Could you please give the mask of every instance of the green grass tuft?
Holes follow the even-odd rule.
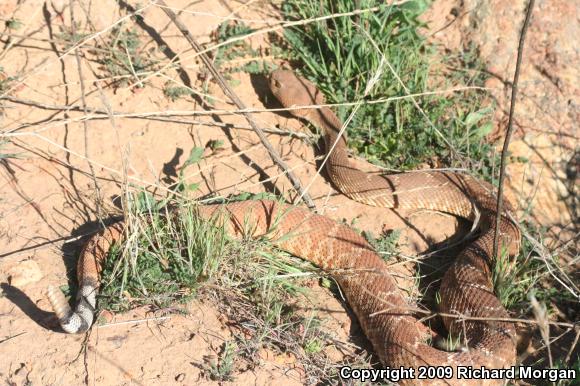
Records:
[[[493,279],[496,293],[501,302],[507,309],[518,310],[523,316],[532,314],[529,305],[529,296],[533,295],[539,302],[551,304],[572,304],[578,300],[568,291],[563,291],[557,286],[549,284],[550,277],[549,268],[541,256],[543,252],[538,250],[527,237],[522,237],[522,246],[519,254],[515,259],[507,257],[507,253],[503,253],[494,267],[493,274]],[[541,243],[542,228],[522,221],[521,226],[524,231],[535,238],[540,238],[538,242]],[[553,264],[558,265],[558,256],[551,257]]]
[[[235,342],[225,342],[222,349],[218,362],[210,362],[208,368],[210,375],[210,379],[221,382],[234,380],[232,373],[234,369],[234,362],[235,356],[237,349]]]
[[[190,88],[181,86],[172,86],[173,82],[168,82],[165,86],[163,90],[165,96],[167,97],[173,102],[180,98],[184,97],[188,97],[194,94]]]

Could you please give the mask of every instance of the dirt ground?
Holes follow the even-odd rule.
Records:
[[[66,335],[56,331],[54,318],[45,295],[46,285],[64,285],[79,248],[77,240],[91,229],[85,225],[116,210],[112,198],[122,193],[123,186],[147,187],[161,195],[193,147],[206,145],[210,140],[223,140],[221,151],[206,151],[203,161],[195,168],[188,169],[187,182],[201,184],[193,199],[212,193],[224,196],[240,192],[277,191],[292,202],[297,195],[241,116],[214,83],[203,89],[207,75],[191,48],[160,8],[143,1],[142,19],[137,23],[127,18],[127,7],[123,1],[84,2],[74,8],[78,30],[104,31],[118,21],[135,24],[144,45],[155,51],[150,54],[168,63],[171,52],[183,58],[180,63],[147,80],[146,87],[111,86],[90,49],[94,42],[81,47],[80,59],[83,82],[81,86],[76,54],[58,40],[59,33],[70,30],[71,20],[67,1],[5,1],[0,3],[0,17],[4,21],[16,18],[23,24],[16,30],[3,30],[0,54],[1,78],[14,77],[4,94],[12,99],[0,100],[2,139],[0,154],[16,154],[16,158],[0,159],[0,283],[0,379],[6,384],[101,384],[105,385],[154,384],[213,384],[204,368],[233,334],[214,305],[195,301],[188,305],[189,315],[143,320],[160,316],[142,308],[111,318],[107,324],[95,327],[89,337]],[[512,153],[529,159],[508,168],[509,195],[517,201],[520,213],[546,228],[546,246],[551,249],[573,243],[578,234],[578,183],[580,164],[578,149],[578,49],[577,45],[579,5],[566,1],[538,1],[527,38]],[[473,41],[494,75],[488,85],[498,103],[497,136],[505,126],[520,22],[523,18],[523,2],[437,1],[428,14],[430,36],[444,48],[455,50]],[[456,218],[430,213],[410,214],[411,231],[401,212],[365,207],[338,194],[321,176],[316,177],[313,145],[295,138],[269,133],[269,140],[306,187],[322,213],[339,220],[356,218],[356,227],[378,233],[385,228],[405,229],[401,238],[404,253],[418,253],[456,233],[458,226]],[[172,1],[170,5],[182,11],[180,16],[199,43],[211,45],[211,34],[222,21],[232,17],[247,19],[249,24],[262,29],[280,19],[276,7],[265,1]],[[235,384],[303,384],[305,371],[292,357],[264,350],[260,355],[264,364],[256,368],[236,368]],[[183,118],[183,123],[116,117],[83,120],[94,113],[49,108],[45,105],[82,105],[82,86],[88,107],[122,113],[145,113],[169,111],[200,112]],[[351,320],[340,302],[324,291],[317,291],[318,300],[330,311],[321,311],[337,340],[348,342],[352,338]],[[232,76],[240,83],[233,89],[249,108],[264,110],[264,98],[272,100],[263,78],[238,73]],[[162,90],[168,81],[183,83],[202,94],[210,93],[220,114],[210,114],[193,98],[168,99]],[[261,127],[302,131],[302,123],[281,114],[266,111],[254,115]],[[267,55],[267,45],[258,37],[251,44]]]

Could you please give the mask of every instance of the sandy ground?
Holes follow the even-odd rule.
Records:
[[[82,50],[81,61],[87,107],[118,112],[199,111],[185,123],[120,118],[82,121],[83,112],[50,110],[21,103],[3,102],[1,127],[10,143],[2,145],[1,151],[18,155],[0,164],[0,283],[0,379],[7,384],[104,384],[108,385],[213,383],[203,369],[208,357],[215,357],[233,333],[214,305],[194,301],[188,307],[190,314],[150,322],[115,324],[119,322],[158,316],[144,308],[113,317],[107,325],[95,327],[88,338],[55,332],[55,321],[44,294],[47,284],[63,285],[79,251],[77,239],[91,229],[85,224],[114,211],[113,197],[122,193],[122,186],[147,187],[163,195],[176,166],[181,165],[193,147],[204,146],[211,140],[223,140],[223,149],[216,152],[207,151],[201,164],[187,170],[187,181],[201,184],[193,199],[212,193],[219,195],[275,190],[291,201],[297,197],[287,179],[273,163],[243,117],[232,113],[209,115],[199,102],[186,97],[171,101],[162,92],[169,80],[186,84],[198,92],[213,95],[216,109],[235,110],[217,86],[202,87],[207,76],[185,40],[158,7],[148,6],[142,14],[143,22],[136,26],[145,47],[151,48],[151,56],[168,63],[168,57],[155,48],[162,44],[184,57],[179,65],[164,72],[165,77],[150,77],[145,88],[111,87],[109,79],[97,81],[104,73],[88,48]],[[554,247],[576,235],[574,191],[578,176],[577,108],[578,80],[572,64],[578,62],[578,54],[564,36],[577,36],[577,28],[556,20],[575,17],[572,2],[542,2],[531,29],[522,78],[523,89],[518,114],[518,128],[512,151],[530,158],[530,163],[509,168],[510,194],[518,199],[522,214],[530,207],[533,218],[545,227]],[[0,4],[1,19],[18,18],[23,24],[9,43],[2,36],[4,49],[0,54],[1,76],[16,76],[7,93],[11,97],[51,105],[82,105],[78,63],[73,51],[56,40],[71,25],[69,8],[60,2],[8,1]],[[334,219],[356,219],[356,227],[378,233],[383,227],[405,229],[401,239],[405,253],[419,253],[457,233],[457,219],[432,213],[407,214],[363,206],[338,194],[321,176],[316,177],[313,145],[291,137],[271,134],[269,140],[306,186],[321,211]],[[449,47],[459,47],[469,39],[478,42],[499,78],[510,79],[515,56],[517,21],[522,17],[521,7],[488,17],[473,4],[464,4],[457,22],[433,36]],[[211,34],[223,19],[232,16],[256,20],[278,20],[276,9],[267,2],[210,1],[184,2],[170,1],[171,6],[187,11],[180,15],[199,43],[209,43]],[[304,370],[288,356],[264,351],[260,367],[235,369],[236,384],[303,384]],[[118,2],[106,1],[74,8],[79,30],[104,30],[116,22],[133,23]],[[349,341],[352,322],[340,302],[323,291],[317,291],[321,304],[335,312],[322,313],[337,340]],[[264,100],[272,101],[264,78],[234,74],[239,83],[234,90],[250,108],[264,109]],[[302,131],[301,123],[282,114],[266,112],[254,115],[262,127]],[[455,2],[442,2],[431,14],[433,32],[449,23]],[[505,19],[512,23],[499,38],[494,40],[491,22]],[[500,82],[490,84],[502,108],[509,89]],[[259,37],[252,44],[266,54],[268,46]],[[476,27],[467,19],[479,17]],[[497,127],[504,121],[500,110]]]

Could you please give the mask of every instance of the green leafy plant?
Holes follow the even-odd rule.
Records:
[[[133,28],[129,28],[122,26],[116,26],[111,31],[105,44],[99,45],[98,56],[98,60],[102,65],[106,73],[111,77],[115,79],[114,85],[127,85],[129,81],[138,82],[140,73],[151,70],[155,67],[156,61],[151,59],[149,55],[145,53],[141,50],[142,44],[137,31]],[[141,88],[144,84],[137,83]]]
[[[189,96],[193,95],[193,93],[191,89],[186,87],[178,86],[172,86],[173,83],[168,82],[164,88],[163,91],[165,96],[169,98],[171,101],[175,101],[180,98]]]
[[[227,67],[228,72],[244,72],[252,74],[262,73],[268,70],[267,64],[260,59],[255,59],[260,56],[259,51],[253,49],[247,41],[243,40],[220,47],[216,53],[215,62],[218,67]],[[241,22],[232,22],[226,21],[218,27],[215,38],[219,42],[224,42],[230,39],[247,35],[255,31]]]
[[[215,381],[231,381],[234,379],[232,375],[234,368],[234,361],[237,348],[236,344],[228,341],[224,343],[222,351],[219,358],[218,362],[211,362],[209,366],[210,374],[210,378]]]
[[[0,93],[3,93],[10,88],[10,83],[16,79],[15,77],[6,75],[2,66],[0,66]]]
[[[395,229],[390,232],[381,236],[382,237],[375,238],[367,232],[363,232],[364,236],[368,240],[378,253],[382,255],[385,260],[388,260],[394,255],[398,252],[398,245],[401,234],[401,230]]]
[[[541,245],[541,241],[532,242],[531,237],[536,237],[541,238],[545,231],[541,228],[526,222],[521,222],[522,229],[531,236],[523,237],[521,251],[515,259],[511,258],[503,251],[494,267],[493,276],[495,291],[503,305],[508,309],[521,310],[522,314],[530,313],[528,296],[532,293],[538,301],[548,303],[555,302],[559,304],[574,303],[574,296],[568,291],[563,291],[552,285],[545,285],[545,281],[549,278],[549,268],[541,255],[545,252],[537,250],[537,244]],[[558,256],[551,256],[552,264],[558,264]]]
[[[22,21],[20,19],[14,18],[12,18],[5,21],[5,25],[8,29],[15,30],[15,31],[20,29],[24,25]]]

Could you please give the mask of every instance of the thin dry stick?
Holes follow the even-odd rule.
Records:
[[[163,10],[168,16],[192,46],[198,53],[200,57],[225,94],[233,101],[240,110],[247,109],[241,100],[229,86],[219,71],[215,67],[210,59],[205,53],[203,49],[195,40],[185,25],[179,20],[177,15],[169,8],[163,0],[159,0],[157,3],[162,6]],[[286,173],[295,190],[296,190],[310,209],[315,208],[315,205],[310,196],[304,190],[296,176],[291,172],[286,164],[271,145],[263,131],[258,126],[251,114],[243,112],[243,114],[258,136],[260,140],[269,153],[274,162]]]
[[[28,333],[29,332],[26,331],[13,335],[10,336],[1,340],[0,339],[0,344],[1,344],[17,337],[24,335]]]
[[[119,326],[129,324],[134,324],[147,323],[151,321],[155,321],[158,322],[167,320],[171,319],[171,316],[164,316],[162,317],[156,317],[139,319],[109,323],[97,326],[99,328],[103,328]]]
[[[501,155],[500,172],[498,187],[498,193],[496,211],[497,214],[496,219],[493,252],[494,259],[498,260],[498,258],[500,223],[502,218],[503,194],[503,187],[505,175],[506,158],[513,127],[513,118],[515,107],[518,83],[525,38],[532,12],[533,7],[535,0],[529,0],[525,18],[522,28],[518,46],[516,66],[512,86],[511,101],[508,121],[508,125],[506,134]]]

